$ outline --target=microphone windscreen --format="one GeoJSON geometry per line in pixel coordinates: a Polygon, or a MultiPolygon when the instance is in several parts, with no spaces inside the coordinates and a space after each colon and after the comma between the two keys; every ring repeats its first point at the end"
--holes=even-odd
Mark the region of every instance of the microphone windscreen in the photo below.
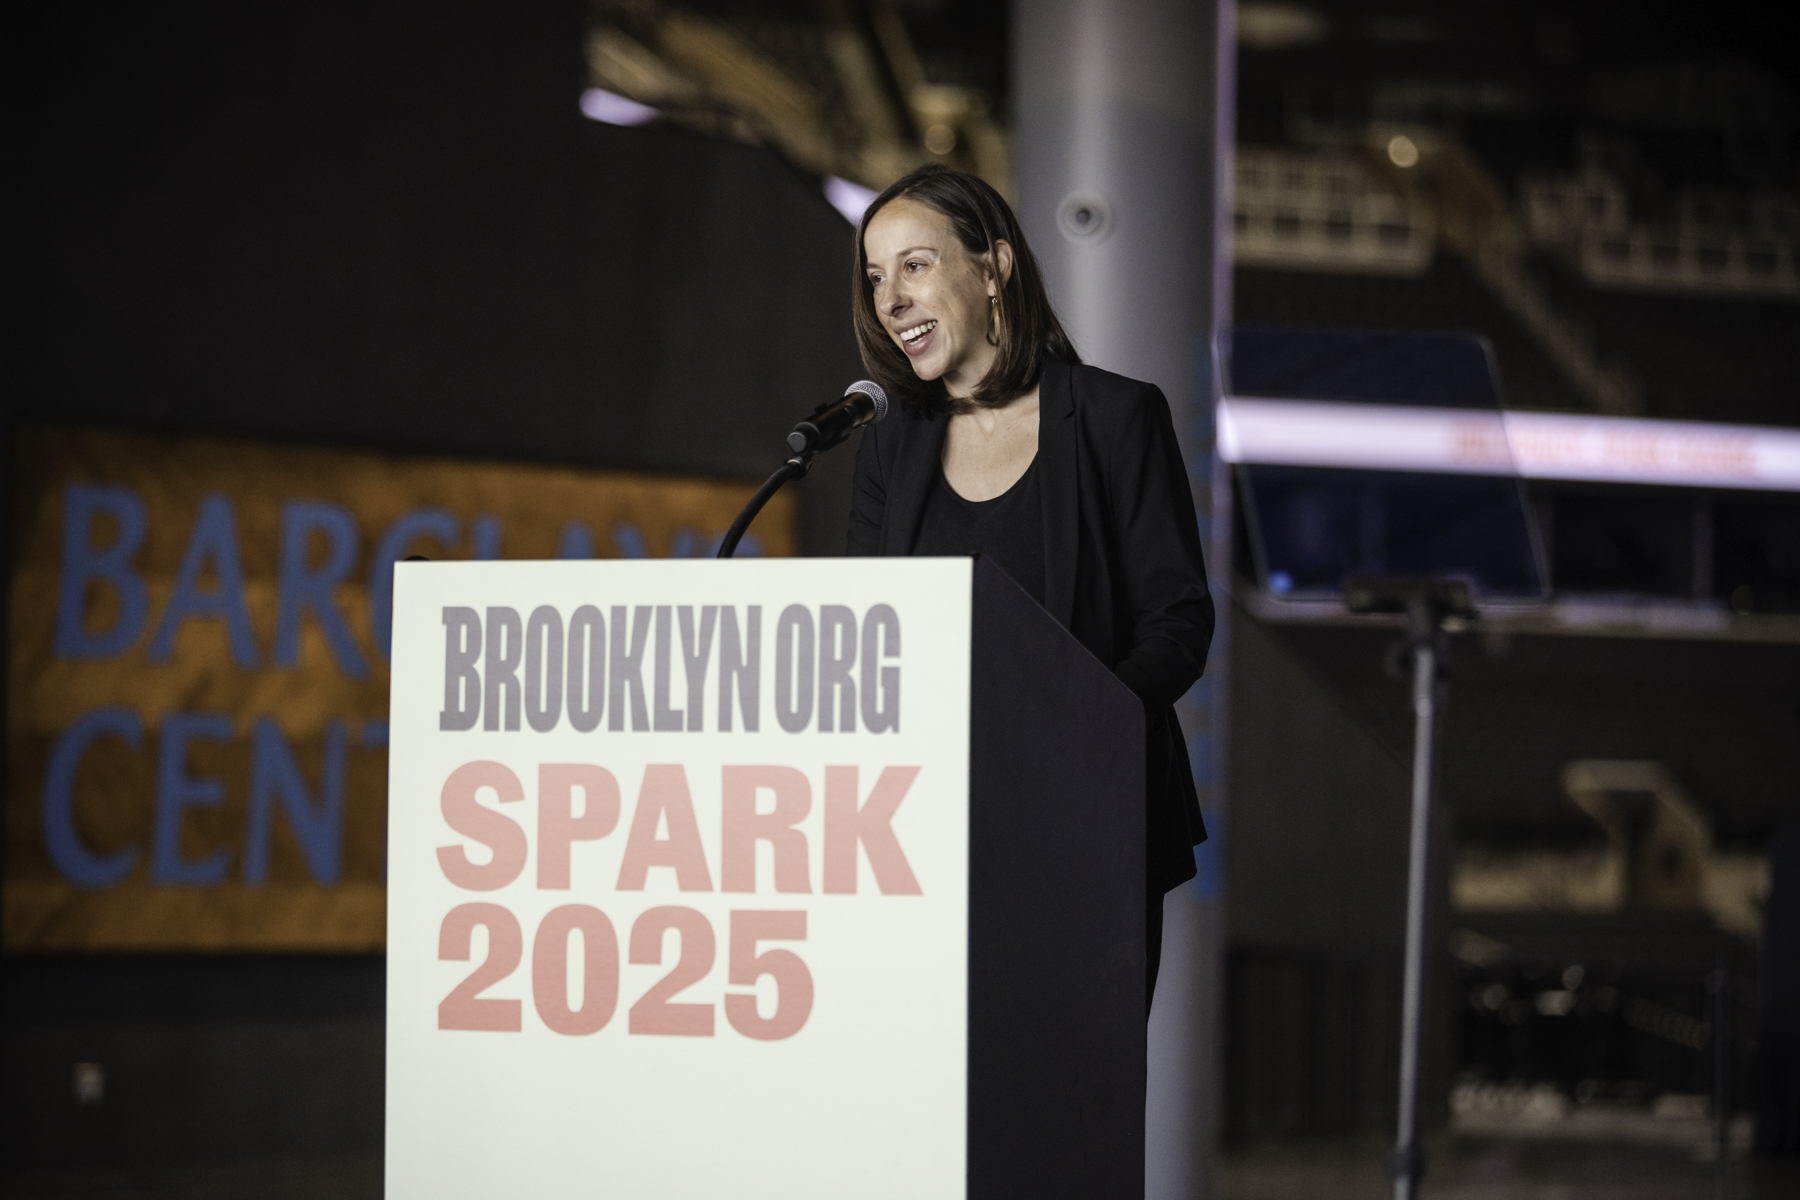
{"type": "Polygon", "coordinates": [[[868,380],[861,380],[850,385],[845,392],[846,396],[856,393],[867,395],[874,403],[874,416],[871,423],[878,422],[886,417],[889,406],[889,402],[884,390],[875,382],[868,380]]]}

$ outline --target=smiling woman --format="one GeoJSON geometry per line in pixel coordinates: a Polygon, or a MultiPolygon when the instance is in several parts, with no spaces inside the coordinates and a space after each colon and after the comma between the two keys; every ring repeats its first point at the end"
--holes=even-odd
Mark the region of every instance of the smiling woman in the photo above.
{"type": "Polygon", "coordinates": [[[1037,264],[1011,209],[993,188],[974,176],[933,163],[897,181],[870,204],[859,232],[852,312],[865,366],[901,404],[904,419],[867,426],[859,450],[848,540],[851,555],[987,555],[1139,696],[1146,712],[1146,1006],[1160,958],[1163,893],[1195,874],[1192,848],[1205,838],[1182,732],[1171,708],[1202,674],[1214,622],[1192,497],[1165,399],[1156,387],[1083,365],[1053,309],[1037,264]]]}

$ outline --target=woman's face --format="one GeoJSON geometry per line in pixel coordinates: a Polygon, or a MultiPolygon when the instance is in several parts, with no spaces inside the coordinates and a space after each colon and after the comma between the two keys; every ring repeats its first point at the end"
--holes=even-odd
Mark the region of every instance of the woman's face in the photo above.
{"type": "MultiPolygon", "coordinates": [[[[998,350],[988,343],[990,300],[999,286],[983,259],[970,254],[958,240],[947,217],[926,205],[903,197],[884,206],[870,222],[864,236],[868,276],[878,317],[897,346],[906,354],[916,375],[922,380],[943,379],[950,396],[969,396],[994,363],[998,350]]],[[[996,244],[1002,272],[1010,268],[1011,248],[1002,241],[996,244]]]]}

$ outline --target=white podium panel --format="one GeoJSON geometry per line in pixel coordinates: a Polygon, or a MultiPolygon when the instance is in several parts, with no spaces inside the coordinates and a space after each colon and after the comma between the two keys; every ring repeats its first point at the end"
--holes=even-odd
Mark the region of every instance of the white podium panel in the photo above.
{"type": "Polygon", "coordinates": [[[735,1198],[960,1197],[966,1192],[971,565],[968,559],[402,563],[395,568],[390,762],[386,1182],[390,1198],[525,1197],[735,1198]]]}

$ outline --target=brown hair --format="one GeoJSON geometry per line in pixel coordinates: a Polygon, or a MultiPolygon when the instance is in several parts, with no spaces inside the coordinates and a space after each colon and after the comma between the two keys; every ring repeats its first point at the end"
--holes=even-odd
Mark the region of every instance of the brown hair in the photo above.
{"type": "Polygon", "coordinates": [[[1037,385],[1045,354],[1073,364],[1081,361],[1050,303],[1040,269],[1012,210],[994,188],[974,175],[934,163],[921,166],[886,188],[868,207],[857,230],[853,287],[853,320],[865,369],[906,409],[932,413],[960,407],[948,395],[941,380],[923,381],[913,373],[909,360],[882,325],[875,308],[864,239],[869,222],[887,204],[901,197],[917,201],[945,216],[964,249],[973,256],[991,255],[998,240],[1006,240],[1013,250],[1013,271],[998,291],[998,353],[994,363],[965,404],[972,407],[994,407],[1005,403],[1037,385]]]}

